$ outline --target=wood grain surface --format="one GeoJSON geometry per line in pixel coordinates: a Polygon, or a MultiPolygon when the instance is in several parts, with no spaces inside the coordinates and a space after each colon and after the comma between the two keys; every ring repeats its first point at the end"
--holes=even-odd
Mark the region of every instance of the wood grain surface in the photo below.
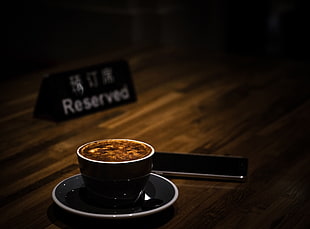
{"type": "Polygon", "coordinates": [[[310,73],[309,62],[236,56],[221,55],[194,49],[190,50],[174,48],[145,47],[120,50],[94,58],[56,66],[54,68],[2,81],[0,87],[1,98],[0,122],[1,128],[0,157],[1,175],[0,210],[0,228],[169,228],[190,228],[194,229],[207,228],[294,228],[303,229],[310,228],[310,146],[310,73]],[[244,183],[197,179],[172,179],[179,189],[179,198],[172,207],[160,213],[138,219],[122,220],[97,220],[75,216],[62,210],[53,203],[51,193],[56,184],[69,176],[80,173],[75,152],[78,146],[86,142],[105,138],[129,138],[145,141],[153,145],[157,151],[243,156],[249,159],[248,179],[244,183]],[[63,71],[120,58],[128,59],[138,97],[137,102],[63,122],[58,123],[33,118],[33,111],[42,77],[46,73],[63,71]]]}

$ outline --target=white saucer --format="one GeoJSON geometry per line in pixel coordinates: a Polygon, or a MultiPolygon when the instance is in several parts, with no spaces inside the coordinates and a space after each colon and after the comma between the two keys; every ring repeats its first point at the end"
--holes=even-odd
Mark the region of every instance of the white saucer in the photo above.
{"type": "Polygon", "coordinates": [[[149,208],[144,208],[142,204],[131,208],[107,208],[90,203],[83,198],[81,193],[85,192],[85,186],[81,174],[78,174],[68,178],[56,185],[52,192],[52,197],[54,201],[58,206],[67,211],[79,215],[89,217],[106,219],[135,218],[145,216],[159,212],[171,206],[178,198],[178,189],[171,181],[161,176],[152,173],[146,186],[145,193],[145,202],[150,199],[158,200],[162,203],[149,208]]]}

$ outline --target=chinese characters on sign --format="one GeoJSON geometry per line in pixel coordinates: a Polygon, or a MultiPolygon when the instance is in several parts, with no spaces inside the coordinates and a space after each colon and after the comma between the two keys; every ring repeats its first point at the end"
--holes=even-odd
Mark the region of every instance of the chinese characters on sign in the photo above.
{"type": "Polygon", "coordinates": [[[84,91],[84,89],[81,79],[80,75],[73,75],[69,77],[70,83],[72,90],[73,93],[77,95],[82,95],[84,91]]]}
{"type": "Polygon", "coordinates": [[[99,74],[98,75],[98,71],[93,71],[87,72],[85,73],[86,81],[86,82],[83,82],[80,74],[73,75],[69,76],[70,84],[73,93],[77,95],[82,95],[84,90],[84,87],[85,83],[87,83],[88,88],[97,88],[100,86],[104,86],[109,84],[113,84],[115,81],[115,77],[113,74],[112,68],[108,67],[101,69],[99,74]]]}

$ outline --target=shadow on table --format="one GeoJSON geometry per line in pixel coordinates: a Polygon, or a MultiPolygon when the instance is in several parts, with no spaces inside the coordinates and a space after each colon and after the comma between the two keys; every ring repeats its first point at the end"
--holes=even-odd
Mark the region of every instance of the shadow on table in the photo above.
{"type": "Polygon", "coordinates": [[[89,218],[73,214],[65,211],[59,207],[54,203],[49,206],[47,211],[47,215],[51,223],[61,228],[112,228],[116,229],[120,228],[124,229],[125,228],[156,228],[161,226],[167,223],[174,215],[174,210],[173,206],[166,209],[161,212],[151,215],[139,218],[114,220],[112,219],[101,219],[89,218]]]}

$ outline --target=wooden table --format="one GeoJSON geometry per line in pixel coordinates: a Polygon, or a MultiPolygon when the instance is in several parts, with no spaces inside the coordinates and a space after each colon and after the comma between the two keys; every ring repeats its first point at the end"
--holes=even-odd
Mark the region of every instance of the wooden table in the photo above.
{"type": "Polygon", "coordinates": [[[189,50],[173,48],[147,48],[128,48],[98,57],[62,65],[11,79],[1,82],[1,138],[0,151],[1,179],[0,228],[7,228],[97,228],[193,228],[310,228],[310,188],[309,184],[310,170],[310,121],[310,73],[309,62],[301,61],[276,60],[223,55],[193,49],[189,50]],[[249,159],[248,179],[245,183],[192,179],[171,179],[179,188],[179,198],[172,207],[160,213],[142,218],[126,220],[97,220],[76,216],[63,211],[52,202],[51,193],[56,184],[66,178],[79,173],[75,152],[78,146],[85,142],[103,138],[128,138],[142,140],[152,144],[158,151],[243,156],[249,159]],[[33,118],[33,111],[43,73],[67,70],[116,59],[125,58],[129,63],[138,96],[137,102],[59,123],[33,118]]]}

